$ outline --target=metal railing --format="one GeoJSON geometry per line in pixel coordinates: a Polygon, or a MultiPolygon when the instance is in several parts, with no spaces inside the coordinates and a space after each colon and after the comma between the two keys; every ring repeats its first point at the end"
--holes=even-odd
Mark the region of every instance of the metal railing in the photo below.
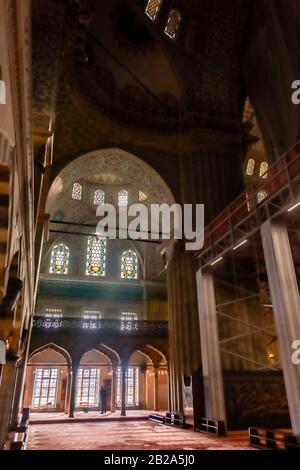
{"type": "Polygon", "coordinates": [[[264,175],[238,197],[205,228],[204,233],[204,244],[201,250],[194,254],[199,258],[202,267],[235,246],[249,236],[255,233],[264,221],[271,219],[277,216],[300,198],[300,141],[276,162],[264,175]]]}

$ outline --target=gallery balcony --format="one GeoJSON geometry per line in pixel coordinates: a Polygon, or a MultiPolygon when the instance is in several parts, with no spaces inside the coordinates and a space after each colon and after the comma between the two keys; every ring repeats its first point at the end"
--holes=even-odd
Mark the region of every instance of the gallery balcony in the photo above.
{"type": "Polygon", "coordinates": [[[155,348],[164,351],[167,349],[168,339],[168,323],[164,321],[140,320],[100,319],[95,320],[76,317],[48,318],[44,316],[34,316],[32,331],[31,351],[45,346],[49,344],[54,344],[67,350],[72,354],[82,353],[103,344],[116,351],[121,356],[128,351],[133,351],[142,347],[150,344],[155,348]]]}
{"type": "Polygon", "coordinates": [[[51,332],[52,334],[64,332],[73,332],[77,334],[93,334],[98,335],[102,333],[116,335],[153,335],[166,336],[168,333],[168,323],[164,321],[134,320],[129,320],[99,319],[95,320],[78,318],[48,318],[44,316],[35,316],[33,322],[33,333],[43,334],[51,332]]]}

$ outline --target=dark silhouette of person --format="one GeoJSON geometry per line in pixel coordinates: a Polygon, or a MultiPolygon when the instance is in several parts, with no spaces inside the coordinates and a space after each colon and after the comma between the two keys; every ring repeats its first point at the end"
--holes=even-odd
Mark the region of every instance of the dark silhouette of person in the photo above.
{"type": "Polygon", "coordinates": [[[100,394],[100,400],[101,410],[101,414],[103,414],[107,412],[107,390],[102,386],[101,385],[100,394]]]}

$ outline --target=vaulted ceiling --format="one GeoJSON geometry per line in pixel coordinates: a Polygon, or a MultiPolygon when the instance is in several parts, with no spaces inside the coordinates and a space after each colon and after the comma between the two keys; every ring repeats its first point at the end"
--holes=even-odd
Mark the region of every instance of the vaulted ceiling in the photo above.
{"type": "MultiPolygon", "coordinates": [[[[287,30],[295,11],[293,0],[286,0],[285,9],[290,15],[280,16],[282,2],[261,0],[163,0],[157,19],[153,22],[145,13],[147,0],[33,0],[33,128],[37,135],[55,135],[51,156],[50,183],[65,166],[79,156],[98,149],[121,148],[143,159],[161,174],[178,200],[195,200],[207,203],[209,197],[215,213],[242,191],[242,163],[251,138],[251,126],[244,124],[243,113],[247,95],[256,97],[254,107],[271,159],[279,155],[295,141],[299,112],[291,107],[289,97],[289,79],[295,73],[298,62],[295,55],[284,54],[290,40],[294,40],[287,30]],[[163,33],[171,9],[175,7],[182,13],[182,20],[177,38],[173,41],[163,33]],[[272,48],[271,36],[280,51],[280,61],[287,64],[284,87],[280,86],[283,75],[269,53],[272,48]],[[188,190],[191,179],[195,179],[193,191],[188,190]],[[208,195],[207,180],[212,185],[208,195]],[[273,112],[280,109],[275,120],[273,112]],[[213,202],[219,190],[218,202],[213,202]]],[[[35,158],[41,158],[37,150],[35,158]]],[[[264,151],[261,145],[259,153],[264,151]]]]}
{"type": "MultiPolygon", "coordinates": [[[[252,2],[247,0],[176,1],[164,0],[160,15],[160,21],[152,22],[144,13],[146,1],[142,0],[112,0],[108,2],[100,0],[34,0],[33,16],[34,24],[33,32],[34,106],[37,122],[43,115],[55,119],[57,131],[55,158],[61,155],[72,137],[84,133],[87,141],[82,150],[90,150],[97,145],[94,135],[97,131],[84,115],[90,115],[95,125],[96,114],[103,115],[117,124],[144,131],[171,133],[185,132],[193,129],[204,128],[232,133],[242,133],[242,113],[245,94],[242,76],[242,53],[247,33],[247,28],[252,2]],[[177,40],[172,42],[163,32],[163,26],[170,8],[174,4],[181,10],[183,20],[177,40]],[[73,134],[72,128],[77,129],[73,134]]],[[[72,152],[71,146],[65,153],[72,152]]]]}

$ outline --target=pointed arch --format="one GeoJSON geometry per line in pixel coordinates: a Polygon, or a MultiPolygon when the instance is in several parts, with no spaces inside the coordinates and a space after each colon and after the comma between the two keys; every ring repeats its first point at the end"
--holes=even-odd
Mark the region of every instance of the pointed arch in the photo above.
{"type": "Polygon", "coordinates": [[[67,363],[68,367],[72,367],[72,360],[70,355],[67,350],[59,346],[54,343],[49,343],[45,345],[36,349],[30,353],[28,360],[28,363],[35,356],[40,353],[48,349],[51,349],[60,354],[63,356],[67,363]]]}

